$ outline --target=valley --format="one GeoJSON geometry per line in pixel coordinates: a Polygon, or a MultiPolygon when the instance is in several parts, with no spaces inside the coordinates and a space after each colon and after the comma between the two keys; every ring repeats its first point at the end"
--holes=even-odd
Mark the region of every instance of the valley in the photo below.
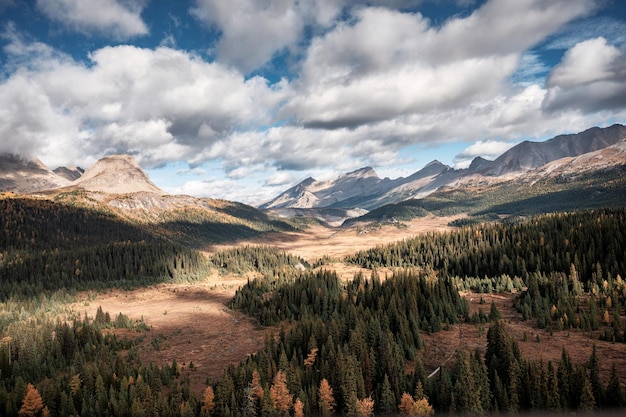
{"type": "Polygon", "coordinates": [[[354,416],[363,401],[373,401],[375,414],[396,413],[401,402],[423,400],[438,413],[573,411],[626,406],[626,283],[623,278],[626,267],[626,146],[621,125],[553,138],[544,144],[522,143],[494,161],[477,160],[466,170],[454,170],[434,162],[408,178],[382,180],[368,167],[320,184],[312,179],[280,195],[271,205],[257,208],[238,202],[163,193],[130,155],[110,155],[88,168],[49,169],[42,164],[13,155],[0,157],[0,415],[17,416],[26,393],[36,390],[55,415],[204,415],[226,416],[279,415],[279,402],[298,398],[307,416],[326,412],[328,405],[319,402],[324,382],[334,389],[336,412],[354,416]],[[289,393],[277,398],[278,388],[289,393]]]}
{"type": "MultiPolygon", "coordinates": [[[[138,348],[142,361],[163,366],[176,360],[181,368],[181,373],[188,377],[195,392],[200,396],[206,386],[206,380],[217,381],[227,367],[237,364],[262,348],[267,337],[279,335],[280,326],[261,327],[251,318],[226,306],[237,290],[249,280],[263,275],[255,271],[244,274],[221,274],[214,269],[211,274],[193,283],[159,284],[130,291],[112,290],[99,293],[92,292],[81,295],[71,308],[82,315],[95,316],[98,307],[113,314],[123,313],[134,320],[141,320],[149,329],[138,334],[133,330],[115,330],[121,337],[143,338],[138,348]]],[[[344,257],[372,247],[406,239],[429,232],[443,232],[452,230],[449,222],[466,218],[466,214],[447,217],[430,217],[413,220],[399,227],[395,225],[380,226],[372,230],[346,230],[315,225],[301,231],[284,233],[272,233],[257,239],[240,242],[239,245],[268,245],[295,255],[312,264],[326,255],[329,260],[321,268],[333,270],[347,283],[359,272],[369,279],[373,271],[340,261],[344,257]]],[[[492,302],[496,305],[506,323],[507,328],[518,343],[523,356],[538,362],[559,362],[563,347],[567,348],[574,363],[586,363],[595,346],[603,360],[601,370],[603,384],[607,384],[612,364],[616,364],[619,378],[626,381],[626,358],[623,345],[599,340],[578,329],[553,332],[538,328],[533,320],[524,320],[513,306],[517,292],[483,294],[463,291],[462,296],[468,301],[471,313],[487,312],[492,302]]],[[[486,351],[488,324],[459,323],[442,332],[423,335],[424,348],[419,352],[428,375],[444,362],[448,363],[458,349],[486,351]]],[[[234,246],[217,244],[206,251],[206,256],[234,246]]],[[[393,268],[377,268],[380,276],[393,275],[393,268]]]]}

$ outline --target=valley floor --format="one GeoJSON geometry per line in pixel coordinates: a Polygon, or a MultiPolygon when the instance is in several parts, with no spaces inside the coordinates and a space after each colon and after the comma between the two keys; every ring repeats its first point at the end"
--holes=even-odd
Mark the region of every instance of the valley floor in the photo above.
{"type": "MultiPolygon", "coordinates": [[[[106,293],[86,294],[84,299],[74,306],[76,310],[94,317],[99,306],[113,316],[121,312],[135,320],[141,319],[151,329],[140,334],[133,330],[117,330],[120,334],[133,338],[144,337],[138,351],[144,364],[152,361],[160,365],[169,364],[175,359],[184,374],[188,375],[195,391],[200,394],[206,386],[207,377],[214,382],[228,365],[239,363],[262,346],[266,337],[280,330],[273,328],[262,329],[244,314],[231,310],[225,306],[238,288],[255,275],[220,275],[215,271],[203,280],[190,284],[162,284],[130,291],[112,290],[106,293]]],[[[372,271],[339,262],[342,257],[360,250],[402,239],[421,233],[450,229],[446,224],[454,218],[430,218],[413,220],[405,227],[387,226],[371,230],[341,230],[315,226],[303,231],[281,235],[277,234],[239,244],[261,244],[274,246],[296,255],[311,263],[326,255],[334,260],[322,268],[334,270],[344,279],[351,279],[359,270],[368,278],[372,271]]],[[[523,321],[513,307],[514,294],[486,294],[464,293],[472,312],[482,309],[487,314],[492,301],[496,304],[513,336],[517,339],[524,356],[539,361],[559,361],[564,345],[575,362],[582,363],[587,361],[595,344],[602,361],[602,374],[608,377],[611,366],[615,363],[621,380],[626,380],[626,357],[623,344],[614,344],[593,339],[579,330],[555,332],[551,335],[546,331],[537,329],[535,320],[523,321]]],[[[432,335],[423,335],[425,347],[421,352],[425,370],[429,373],[453,356],[457,348],[485,350],[488,324],[473,325],[465,323],[432,335]]],[[[378,269],[379,275],[392,274],[390,269],[378,269]]],[[[221,246],[211,248],[211,252],[226,248],[221,246]]]]}

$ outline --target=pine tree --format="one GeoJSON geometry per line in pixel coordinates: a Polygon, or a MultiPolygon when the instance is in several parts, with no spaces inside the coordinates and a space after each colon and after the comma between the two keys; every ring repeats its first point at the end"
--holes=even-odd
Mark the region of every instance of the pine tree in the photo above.
{"type": "Polygon", "coordinates": [[[356,415],[359,417],[369,417],[373,416],[374,412],[374,401],[370,396],[361,400],[357,400],[355,408],[356,410],[356,415]]]}
{"type": "Polygon", "coordinates": [[[411,417],[428,417],[434,414],[434,410],[432,406],[431,406],[428,401],[425,397],[415,401],[411,410],[411,417]]]}
{"type": "Polygon", "coordinates": [[[597,354],[596,346],[594,343],[592,353],[590,357],[588,365],[589,369],[589,381],[592,387],[592,391],[597,405],[601,406],[603,405],[604,391],[602,385],[600,381],[600,367],[599,360],[597,354]]]}
{"type": "Polygon", "coordinates": [[[583,384],[580,399],[580,403],[578,408],[582,411],[589,412],[593,411],[595,407],[595,399],[593,393],[593,388],[591,384],[586,376],[583,379],[583,384]]]}
{"type": "Polygon", "coordinates": [[[393,413],[396,409],[396,401],[387,374],[385,374],[381,390],[379,404],[380,411],[383,413],[393,413]]]}
{"type": "Polygon", "coordinates": [[[606,395],[606,404],[604,405],[614,408],[622,407],[626,404],[620,381],[617,375],[616,366],[614,362],[611,369],[610,379],[607,386],[606,395]]]}
{"type": "Polygon", "coordinates": [[[405,392],[404,392],[401,397],[400,404],[398,405],[398,409],[401,415],[407,417],[411,416],[412,411],[414,403],[414,400],[411,395],[405,392]]]}
{"type": "Polygon", "coordinates": [[[304,417],[304,403],[299,399],[301,398],[297,398],[294,403],[294,416],[292,417],[304,417]]]}

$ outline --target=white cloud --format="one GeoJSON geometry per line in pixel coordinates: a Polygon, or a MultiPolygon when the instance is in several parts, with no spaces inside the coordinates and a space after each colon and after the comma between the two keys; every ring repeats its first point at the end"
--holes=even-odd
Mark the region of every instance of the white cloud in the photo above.
{"type": "Polygon", "coordinates": [[[459,169],[468,167],[473,159],[480,156],[488,160],[494,160],[509,149],[515,145],[515,143],[504,142],[495,140],[488,140],[484,141],[477,141],[468,147],[454,158],[455,168],[459,169]]]}
{"type": "Polygon", "coordinates": [[[264,185],[271,187],[289,185],[287,184],[293,183],[294,179],[293,175],[289,172],[283,171],[278,171],[270,175],[265,181],[264,185]]]}
{"type": "Polygon", "coordinates": [[[291,0],[272,0],[260,2],[253,0],[197,0],[196,7],[192,9],[192,14],[205,23],[217,26],[222,34],[217,46],[217,55],[221,61],[239,68],[245,73],[261,66],[272,58],[274,53],[294,45],[303,30],[304,22],[295,2],[291,0]]]}
{"type": "Polygon", "coordinates": [[[304,61],[296,95],[281,111],[283,116],[292,116],[305,125],[329,128],[351,127],[414,115],[426,115],[432,112],[448,112],[507,93],[508,79],[518,68],[525,51],[570,20],[583,15],[591,10],[589,3],[581,0],[563,1],[526,0],[513,2],[494,0],[484,5],[469,16],[451,19],[438,29],[433,27],[424,16],[381,8],[360,8],[354,10],[354,21],[341,23],[325,35],[313,40],[304,61]]]}
{"type": "Polygon", "coordinates": [[[568,108],[591,112],[607,109],[613,109],[626,108],[626,49],[620,49],[607,43],[605,38],[595,38],[578,43],[566,52],[560,64],[554,68],[547,80],[548,93],[544,102],[545,109],[553,111],[568,108]]]}
{"type": "Polygon", "coordinates": [[[19,138],[19,146],[10,141],[0,143],[0,151],[39,151],[54,138],[59,138],[55,146],[72,150],[65,154],[58,152],[48,160],[58,163],[77,164],[81,162],[80,155],[102,155],[110,151],[133,152],[145,166],[151,167],[179,158],[185,158],[196,163],[204,162],[197,156],[213,143],[229,135],[235,130],[271,123],[274,109],[284,97],[283,84],[270,87],[264,79],[257,77],[245,80],[241,73],[217,63],[207,63],[195,55],[169,48],[145,49],[129,46],[103,48],[92,53],[90,67],[71,61],[47,60],[45,65],[26,66],[16,71],[0,85],[0,132],[3,138],[19,138]]]}
{"type": "Polygon", "coordinates": [[[119,39],[127,39],[135,36],[148,34],[148,29],[141,17],[141,12],[145,6],[144,1],[92,0],[37,0],[37,7],[49,18],[73,30],[86,34],[95,33],[111,35],[119,39]]]}

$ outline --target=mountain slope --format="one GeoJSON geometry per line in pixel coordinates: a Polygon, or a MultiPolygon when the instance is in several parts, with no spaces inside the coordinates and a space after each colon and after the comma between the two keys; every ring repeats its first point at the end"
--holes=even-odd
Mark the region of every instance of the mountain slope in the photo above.
{"type": "Polygon", "coordinates": [[[50,170],[40,160],[30,160],[19,155],[7,154],[2,154],[0,157],[0,191],[8,191],[18,193],[30,193],[68,185],[69,181],[50,170]]]}
{"type": "Polygon", "coordinates": [[[166,194],[154,184],[140,167],[132,156],[128,155],[111,155],[101,159],[88,169],[76,180],[71,185],[75,187],[94,192],[100,192],[110,194],[125,194],[143,192],[153,193],[162,195],[166,194]]]}
{"type": "Polygon", "coordinates": [[[525,172],[542,166],[552,161],[566,157],[572,157],[599,150],[618,143],[621,139],[626,138],[626,126],[616,124],[606,128],[593,127],[578,134],[560,135],[543,142],[535,142],[525,141],[508,150],[491,163],[486,164],[474,171],[490,176],[498,176],[518,172],[525,172]]]}
{"type": "Polygon", "coordinates": [[[558,159],[510,180],[497,183],[472,184],[461,187],[444,187],[422,199],[412,199],[379,207],[360,217],[346,220],[344,227],[362,223],[378,223],[396,220],[405,221],[430,214],[445,216],[463,213],[468,213],[470,218],[461,220],[458,225],[494,220],[502,216],[517,215],[534,215],[547,212],[574,211],[583,209],[616,208],[626,207],[626,140],[622,140],[614,145],[578,156],[558,159]]]}

